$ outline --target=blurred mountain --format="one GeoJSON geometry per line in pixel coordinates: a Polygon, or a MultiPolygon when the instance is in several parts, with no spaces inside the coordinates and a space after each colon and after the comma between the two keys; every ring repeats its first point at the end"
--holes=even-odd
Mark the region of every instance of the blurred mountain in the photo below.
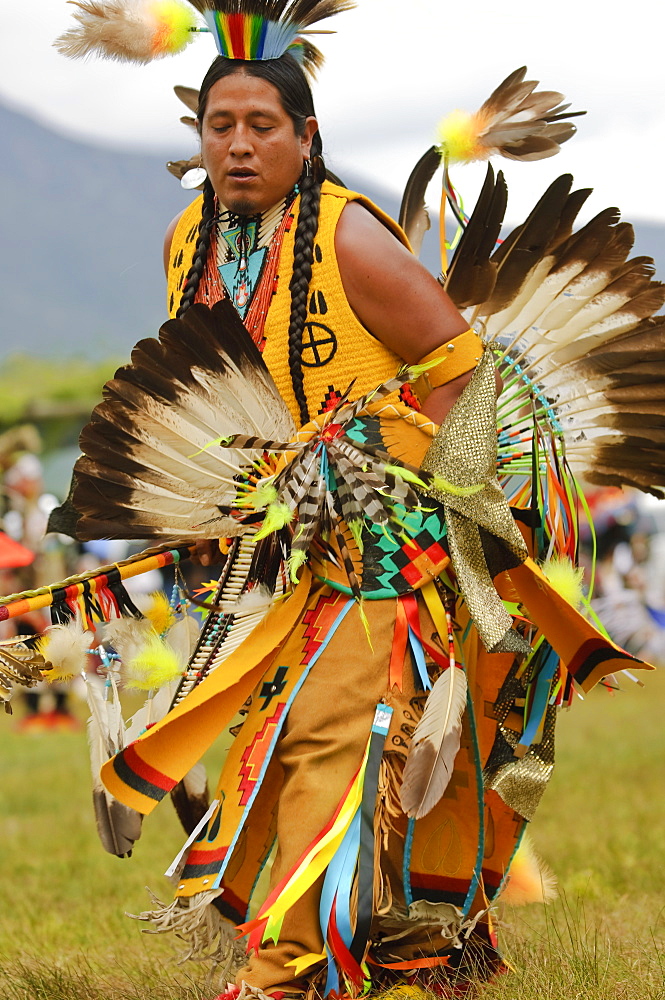
{"type": "MultiPolygon", "coordinates": [[[[164,231],[170,221],[192,198],[165,169],[166,155],[115,152],[65,138],[25,116],[0,106],[0,133],[3,137],[3,154],[0,158],[1,237],[0,242],[0,292],[4,313],[0,331],[0,357],[19,352],[52,357],[82,355],[94,360],[110,355],[122,358],[139,338],[155,335],[166,314],[161,252],[164,231]]],[[[638,224],[636,250],[653,256],[665,264],[665,225],[638,224]]],[[[393,216],[398,210],[398,197],[363,178],[345,173],[345,184],[361,189],[393,216]]],[[[429,236],[426,264],[436,271],[436,241],[429,236]]],[[[172,150],[172,158],[183,155],[188,143],[183,137],[183,150],[172,150]]]]}
{"type": "MultiPolygon", "coordinates": [[[[0,294],[4,313],[0,329],[0,357],[17,351],[57,356],[80,354],[96,359],[110,354],[123,358],[138,339],[155,334],[166,317],[162,248],[164,232],[170,221],[192,198],[165,169],[166,155],[116,152],[68,139],[24,116],[0,105],[0,133],[3,137],[3,154],[0,158],[0,294]]],[[[363,184],[363,189],[390,212],[398,211],[398,198],[363,184]]],[[[172,159],[186,154],[187,142],[183,139],[184,150],[171,152],[172,159]]]]}

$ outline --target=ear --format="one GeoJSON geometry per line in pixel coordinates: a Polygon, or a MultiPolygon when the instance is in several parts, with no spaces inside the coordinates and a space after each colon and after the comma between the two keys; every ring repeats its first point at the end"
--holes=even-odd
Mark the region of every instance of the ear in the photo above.
{"type": "Polygon", "coordinates": [[[318,122],[316,118],[310,115],[306,120],[304,130],[301,139],[301,150],[304,157],[309,157],[312,141],[314,136],[318,130],[318,122]]]}

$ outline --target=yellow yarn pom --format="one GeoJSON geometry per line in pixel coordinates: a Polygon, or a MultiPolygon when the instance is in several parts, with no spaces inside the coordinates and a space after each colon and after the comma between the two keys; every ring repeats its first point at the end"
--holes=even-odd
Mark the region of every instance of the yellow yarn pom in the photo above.
{"type": "Polygon", "coordinates": [[[160,688],[167,683],[178,679],[182,674],[182,667],[178,656],[168,643],[163,640],[155,633],[150,635],[145,645],[130,659],[123,664],[125,683],[126,687],[142,690],[148,690],[160,688]]]}
{"type": "Polygon", "coordinates": [[[543,572],[557,593],[572,605],[577,608],[584,602],[584,596],[582,584],[584,572],[583,568],[574,566],[569,558],[554,556],[543,565],[543,572]]]}
{"type": "Polygon", "coordinates": [[[152,40],[153,57],[181,52],[194,38],[192,30],[196,25],[196,21],[191,10],[175,0],[154,0],[149,7],[150,15],[154,18],[155,28],[152,40]]]}
{"type": "Polygon", "coordinates": [[[139,609],[149,621],[157,634],[161,636],[171,628],[175,621],[175,615],[165,592],[157,591],[144,598],[138,597],[134,600],[139,609]]]}
{"type": "Polygon", "coordinates": [[[256,490],[248,496],[248,501],[254,508],[259,509],[265,508],[272,504],[276,503],[278,499],[278,494],[272,480],[267,482],[257,485],[256,490]]]}
{"type": "Polygon", "coordinates": [[[456,110],[451,113],[438,124],[437,133],[439,141],[439,151],[452,162],[470,162],[475,160],[487,158],[489,152],[479,141],[479,125],[477,116],[461,110],[456,110]]]}

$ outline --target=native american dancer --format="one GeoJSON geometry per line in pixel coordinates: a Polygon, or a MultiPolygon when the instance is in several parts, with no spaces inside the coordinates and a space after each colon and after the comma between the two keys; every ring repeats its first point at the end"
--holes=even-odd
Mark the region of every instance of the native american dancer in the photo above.
{"type": "MultiPolygon", "coordinates": [[[[201,137],[201,157],[175,171],[204,191],[169,229],[165,251],[170,318],[155,340],[142,340],[111,382],[84,433],[70,509],[79,539],[104,536],[195,543],[205,553],[215,539],[227,538],[228,556],[189,664],[177,667],[170,711],[155,704],[131,729],[100,741],[116,755],[101,768],[106,847],[125,854],[138,834],[137,814],[148,814],[169,791],[186,811],[189,840],[169,871],[176,879],[176,902],[141,916],[188,939],[190,955],[215,954],[231,981],[224,995],[359,994],[371,983],[412,982],[459,994],[502,968],[491,910],[510,882],[512,861],[554,766],[554,716],[574,694],[627,667],[643,666],[600,633],[577,608],[583,598],[576,569],[578,493],[574,470],[593,480],[658,488],[664,475],[649,423],[661,438],[662,382],[644,375],[643,358],[662,358],[662,324],[650,318],[665,298],[645,259],[627,260],[631,236],[611,209],[574,234],[572,224],[588,192],[571,192],[572,177],[556,180],[524,223],[496,247],[506,202],[505,183],[490,170],[471,220],[463,217],[448,175],[449,161],[496,154],[528,159],[551,155],[575,132],[559,93],[539,92],[521,69],[504,81],[476,115],[444,124],[440,146],[425,153],[408,184],[399,227],[370,202],[329,177],[305,69],[320,57],[304,34],[311,24],[351,5],[341,0],[192,0],[205,28],[181,5],[120,3],[80,2],[76,25],[58,43],[68,55],[102,54],[145,61],[208,29],[220,50],[197,95],[181,87],[201,137]],[[427,221],[423,193],[443,157],[445,194],[465,229],[447,273],[437,282],[415,259],[427,221]],[[211,802],[197,761],[223,732],[231,744],[211,802]],[[496,362],[504,379],[497,448],[496,362]]],[[[117,651],[132,644],[116,622],[109,638],[117,651]]]]}

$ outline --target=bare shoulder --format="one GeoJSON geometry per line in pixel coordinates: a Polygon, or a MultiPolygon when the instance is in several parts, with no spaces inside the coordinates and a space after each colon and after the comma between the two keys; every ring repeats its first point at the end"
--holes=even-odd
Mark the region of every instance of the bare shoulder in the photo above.
{"type": "Polygon", "coordinates": [[[369,249],[382,252],[402,262],[407,261],[418,264],[416,259],[388,228],[371,212],[360,203],[355,201],[349,201],[343,210],[337,225],[335,237],[335,245],[340,266],[358,261],[369,249]]]}
{"type": "Polygon", "coordinates": [[[184,208],[171,222],[167,228],[164,240],[163,257],[165,274],[168,276],[170,252],[170,249],[177,226],[185,211],[184,208]]]}
{"type": "Polygon", "coordinates": [[[350,202],[341,213],[335,236],[335,246],[342,283],[349,304],[366,329],[408,362],[416,361],[440,344],[469,328],[437,280],[379,219],[358,203],[350,202]]]}

